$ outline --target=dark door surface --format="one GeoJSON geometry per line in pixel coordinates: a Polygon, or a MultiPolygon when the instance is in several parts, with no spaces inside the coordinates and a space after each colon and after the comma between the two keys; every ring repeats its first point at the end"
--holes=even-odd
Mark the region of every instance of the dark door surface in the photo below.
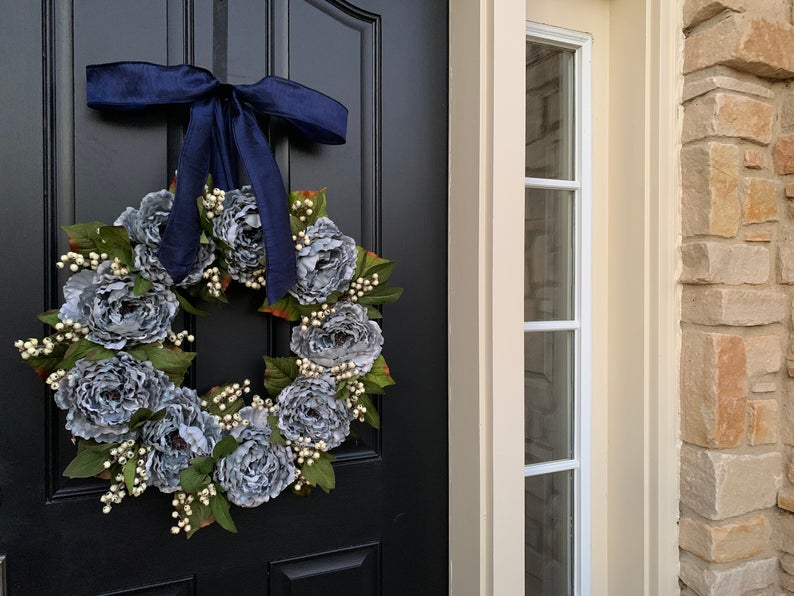
{"type": "MultiPolygon", "coordinates": [[[[2,254],[0,370],[0,558],[5,569],[8,595],[130,594],[395,595],[446,594],[447,588],[446,239],[447,179],[447,2],[443,0],[44,0],[6,0],[0,3],[0,141],[2,254]],[[393,283],[406,289],[401,301],[383,307],[384,351],[398,384],[379,402],[383,431],[362,431],[338,451],[336,491],[301,498],[288,493],[256,509],[233,509],[239,533],[230,535],[214,524],[189,540],[169,534],[171,500],[154,489],[101,515],[102,481],[67,481],[61,473],[74,452],[50,393],[16,355],[12,340],[44,333],[34,314],[59,305],[63,281],[53,264],[67,248],[59,227],[76,221],[110,221],[149,192],[166,187],[174,169],[188,111],[166,107],[133,114],[100,115],[85,106],[85,65],[121,60],[142,60],[165,64],[192,63],[212,70],[221,81],[250,84],[268,73],[288,77],[335,97],[349,108],[348,144],[335,147],[308,145],[280,122],[263,120],[289,189],[328,188],[329,212],[340,228],[364,246],[398,262],[393,283]]],[[[185,321],[195,330],[199,355],[186,382],[201,392],[220,382],[248,377],[261,384],[263,354],[288,355],[288,328],[255,311],[262,297],[251,291],[232,291],[232,304],[207,319],[185,321]]]]}

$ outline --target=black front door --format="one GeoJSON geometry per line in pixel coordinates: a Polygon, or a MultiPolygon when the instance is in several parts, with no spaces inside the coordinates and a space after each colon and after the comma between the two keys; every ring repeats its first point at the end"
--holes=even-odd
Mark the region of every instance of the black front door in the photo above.
{"type": "MultiPolygon", "coordinates": [[[[8,0],[0,3],[0,101],[0,144],[2,253],[0,295],[3,312],[0,387],[0,547],[9,595],[138,594],[401,595],[442,594],[447,592],[446,238],[447,2],[437,0],[43,0],[8,0]],[[336,490],[301,498],[287,493],[257,509],[233,511],[239,534],[230,534],[213,524],[189,540],[169,534],[170,498],[151,490],[139,499],[128,499],[103,517],[99,500],[106,483],[66,480],[61,473],[74,452],[52,397],[11,347],[14,339],[43,335],[34,314],[58,306],[63,279],[54,262],[67,248],[59,226],[79,221],[111,221],[127,206],[136,206],[144,194],[165,187],[174,169],[188,112],[169,107],[135,114],[101,115],[85,107],[85,65],[137,59],[163,64],[194,63],[230,83],[252,83],[268,73],[288,77],[336,98],[349,108],[348,143],[334,148],[304,143],[281,123],[263,121],[289,189],[328,188],[329,212],[341,229],[363,245],[399,263],[392,283],[406,289],[401,301],[384,307],[384,351],[397,383],[379,403],[383,431],[363,432],[338,450],[336,490]]],[[[288,327],[254,311],[262,297],[251,291],[233,291],[232,304],[206,319],[185,321],[196,331],[198,353],[187,382],[202,392],[217,383],[247,377],[261,383],[263,354],[288,355],[288,327]]]]}

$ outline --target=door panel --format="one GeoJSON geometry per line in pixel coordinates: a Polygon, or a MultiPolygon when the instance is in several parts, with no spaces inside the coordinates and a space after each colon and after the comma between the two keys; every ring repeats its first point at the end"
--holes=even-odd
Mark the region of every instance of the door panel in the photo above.
{"type": "MultiPolygon", "coordinates": [[[[398,383],[380,403],[384,431],[365,430],[341,448],[336,468],[338,488],[328,496],[317,490],[308,500],[287,494],[255,510],[234,509],[239,535],[210,526],[188,541],[168,534],[171,500],[153,490],[102,515],[99,500],[104,482],[64,480],[61,473],[74,451],[50,394],[10,349],[0,357],[0,404],[0,556],[7,556],[8,594],[276,594],[443,594],[447,588],[446,301],[446,3],[441,1],[333,0],[142,0],[88,0],[28,2],[20,0],[0,4],[0,19],[13,25],[0,40],[3,116],[0,120],[5,196],[0,205],[5,257],[0,298],[8,311],[0,331],[4,344],[43,332],[33,315],[60,304],[63,279],[53,265],[67,248],[59,228],[75,221],[111,221],[146,193],[166,186],[175,167],[188,112],[179,106],[108,116],[85,107],[85,64],[121,60],[143,60],[161,63],[191,62],[210,69],[229,83],[253,82],[268,73],[287,76],[339,99],[350,109],[348,144],[336,148],[303,143],[284,123],[264,121],[289,189],[328,187],[330,213],[340,228],[366,247],[400,262],[393,282],[407,289],[401,302],[384,307],[385,352],[398,383]]],[[[208,319],[185,318],[184,324],[196,332],[199,355],[186,382],[202,391],[219,382],[248,377],[261,388],[262,354],[286,355],[289,327],[254,311],[263,297],[236,289],[231,304],[208,319]]]]}

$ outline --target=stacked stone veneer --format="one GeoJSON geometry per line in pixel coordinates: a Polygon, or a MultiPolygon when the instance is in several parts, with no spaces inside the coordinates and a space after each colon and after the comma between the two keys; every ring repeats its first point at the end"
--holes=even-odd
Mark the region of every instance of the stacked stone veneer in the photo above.
{"type": "Polygon", "coordinates": [[[682,244],[681,467],[680,571],[682,594],[725,596],[794,594],[794,328],[791,321],[794,292],[794,34],[791,0],[684,0],[685,37],[682,150],[682,244]]]}

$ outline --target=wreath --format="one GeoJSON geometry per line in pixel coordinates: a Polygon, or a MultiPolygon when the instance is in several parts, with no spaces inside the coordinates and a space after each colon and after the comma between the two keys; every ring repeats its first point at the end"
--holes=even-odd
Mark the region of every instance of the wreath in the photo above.
{"type": "Polygon", "coordinates": [[[332,450],[344,442],[356,419],[379,429],[379,416],[370,398],[394,383],[382,354],[379,305],[395,301],[403,291],[387,283],[395,264],[364,249],[340,231],[327,214],[325,190],[293,192],[286,198],[297,266],[297,282],[284,297],[270,304],[266,297],[259,311],[294,322],[290,343],[291,357],[264,357],[266,399],[253,394],[250,379],[219,385],[202,394],[181,384],[196,353],[182,348],[196,339],[187,331],[171,327],[179,310],[203,317],[208,314],[195,306],[197,300],[223,305],[230,282],[237,282],[256,292],[264,292],[266,257],[262,255],[263,229],[251,187],[225,191],[211,187],[211,180],[197,201],[202,235],[192,270],[176,284],[157,255],[173,203],[175,187],[146,195],[138,208],[128,207],[111,226],[93,222],[64,226],[71,249],[56,265],[72,273],[63,287],[64,303],[38,317],[54,329],[48,337],[16,341],[21,358],[37,371],[54,393],[55,405],[65,412],[65,427],[72,435],[78,451],[63,473],[70,478],[102,477],[110,483],[100,500],[105,514],[128,496],[138,497],[151,487],[172,496],[172,533],[190,535],[215,521],[227,531],[236,532],[229,506],[257,507],[290,488],[294,494],[308,495],[315,486],[327,492],[335,487],[332,450]]]}

